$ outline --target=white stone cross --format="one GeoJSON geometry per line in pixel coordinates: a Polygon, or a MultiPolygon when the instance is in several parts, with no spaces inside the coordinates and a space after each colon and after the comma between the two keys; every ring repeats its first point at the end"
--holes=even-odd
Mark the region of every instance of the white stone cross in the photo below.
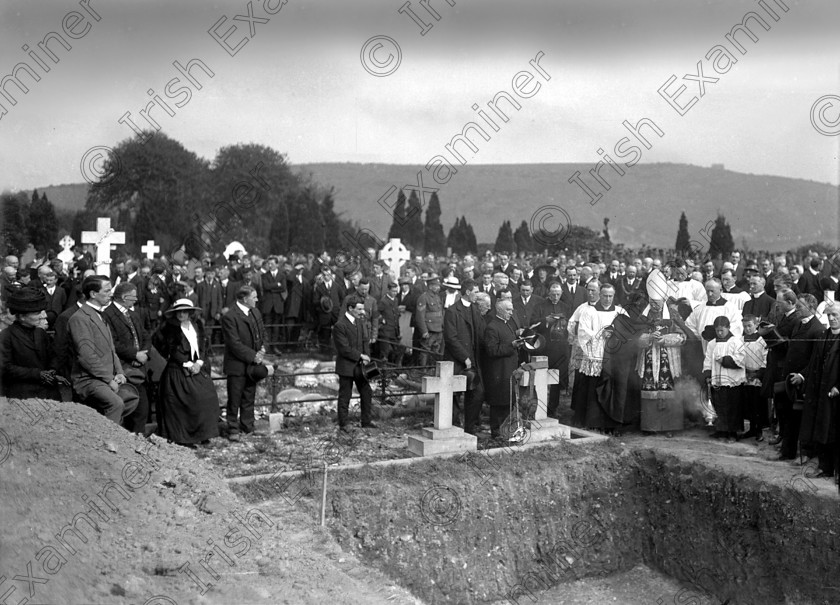
{"type": "Polygon", "coordinates": [[[111,244],[125,244],[125,232],[116,232],[110,225],[110,218],[106,217],[97,217],[97,231],[86,231],[82,232],[82,243],[87,244],[92,244],[96,246],[96,274],[110,276],[110,260],[111,244]]]}
{"type": "Polygon", "coordinates": [[[463,375],[454,375],[454,362],[448,361],[437,362],[436,376],[427,376],[422,378],[422,389],[424,393],[435,393],[434,424],[434,429],[447,429],[452,428],[453,395],[457,392],[466,392],[467,377],[463,375]]]}
{"type": "MultiPolygon", "coordinates": [[[[547,417],[547,407],[548,391],[549,385],[559,384],[559,370],[548,368],[548,356],[536,356],[531,358],[531,363],[528,365],[534,368],[534,389],[537,399],[537,408],[535,412],[534,420],[538,421],[544,421],[547,417]]],[[[526,371],[520,386],[528,386],[530,379],[530,372],[526,371]]]]}
{"type": "Polygon", "coordinates": [[[154,240],[147,240],[147,243],[141,247],[141,251],[146,254],[146,259],[153,259],[156,253],[160,252],[160,247],[155,244],[154,240]]]}
{"type": "Polygon", "coordinates": [[[400,270],[406,261],[410,259],[410,254],[406,247],[402,244],[399,238],[393,238],[380,250],[380,259],[387,262],[394,279],[398,279],[400,275],[400,270]]]}
{"type": "Polygon", "coordinates": [[[75,256],[71,249],[75,246],[75,240],[68,235],[66,235],[60,240],[59,245],[63,248],[62,252],[58,253],[57,258],[63,262],[66,269],[69,264],[74,260],[75,256]]]}

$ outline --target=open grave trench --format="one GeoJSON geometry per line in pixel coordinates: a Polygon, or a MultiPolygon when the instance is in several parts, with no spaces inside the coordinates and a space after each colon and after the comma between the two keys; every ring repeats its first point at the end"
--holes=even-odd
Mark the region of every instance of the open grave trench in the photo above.
{"type": "MultiPolygon", "coordinates": [[[[347,464],[348,446],[335,439],[331,450],[321,452],[328,465],[326,499],[323,505],[327,526],[341,547],[429,603],[598,603],[609,594],[612,602],[632,604],[840,604],[840,502],[833,482],[808,478],[807,473],[726,451],[709,453],[708,442],[646,437],[625,440],[630,444],[572,428],[569,437],[537,443],[422,458],[387,459],[369,464],[347,464]],[[599,592],[589,600],[578,600],[582,585],[626,585],[616,591],[599,592]],[[657,583],[639,582],[639,569],[649,569],[666,581],[657,583]]],[[[324,472],[316,465],[301,472],[291,471],[228,479],[233,491],[251,503],[280,498],[293,503],[317,521],[321,513],[324,472]]],[[[430,397],[403,397],[396,408],[424,407],[430,397]]]]}
{"type": "MultiPolygon", "coordinates": [[[[619,603],[684,604],[830,604],[840,602],[840,510],[835,484],[796,473],[779,474],[769,463],[733,456],[723,465],[706,454],[676,447],[671,452],[642,441],[626,446],[613,439],[598,442],[585,438],[453,456],[393,461],[327,470],[326,523],[341,547],[429,603],[601,603],[595,600],[571,600],[567,587],[603,582],[631,582],[622,578],[632,570],[650,568],[670,579],[666,584],[629,586],[619,591],[619,603]]],[[[276,498],[278,488],[295,495],[295,504],[317,521],[321,504],[323,473],[314,471],[307,486],[293,474],[230,482],[233,490],[250,503],[276,498]]]]}

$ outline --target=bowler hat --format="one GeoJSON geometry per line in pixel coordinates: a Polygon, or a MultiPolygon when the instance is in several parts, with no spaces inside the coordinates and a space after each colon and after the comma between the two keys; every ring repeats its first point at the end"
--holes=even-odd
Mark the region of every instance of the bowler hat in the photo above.
{"type": "Polygon", "coordinates": [[[248,379],[254,382],[257,382],[267,377],[268,375],[268,369],[266,365],[252,363],[247,366],[246,371],[246,375],[248,379]]]}
{"type": "Polygon", "coordinates": [[[332,299],[328,296],[325,295],[320,298],[319,303],[320,308],[322,312],[326,313],[330,313],[333,309],[333,303],[332,299]]]}
{"type": "Polygon", "coordinates": [[[365,376],[368,381],[372,380],[380,376],[380,370],[377,363],[373,360],[368,363],[363,365],[363,372],[365,376]]]}

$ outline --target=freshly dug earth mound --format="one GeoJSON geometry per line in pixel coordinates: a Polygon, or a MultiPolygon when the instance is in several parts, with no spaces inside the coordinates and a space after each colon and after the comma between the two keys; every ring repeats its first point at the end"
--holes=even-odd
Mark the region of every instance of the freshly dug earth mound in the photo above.
{"type": "Polygon", "coordinates": [[[37,400],[0,400],[0,579],[0,594],[15,605],[27,597],[30,603],[166,605],[209,605],[359,603],[415,603],[414,597],[337,548],[331,536],[315,527],[314,519],[282,501],[248,505],[230,492],[220,474],[191,451],[154,438],[150,441],[128,433],[90,409],[80,405],[37,400]]]}

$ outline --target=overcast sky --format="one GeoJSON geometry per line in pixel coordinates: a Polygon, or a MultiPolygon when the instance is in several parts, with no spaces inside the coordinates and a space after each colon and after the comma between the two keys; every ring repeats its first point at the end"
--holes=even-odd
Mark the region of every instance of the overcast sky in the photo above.
{"type": "MultiPolygon", "coordinates": [[[[25,95],[9,82],[5,89],[18,103],[0,97],[8,112],[0,118],[0,188],[21,188],[82,181],[79,162],[90,147],[113,146],[133,133],[117,120],[128,110],[140,125],[139,111],[149,102],[148,88],[162,95],[166,83],[178,75],[171,62],[201,59],[215,76],[192,72],[202,85],[182,108],[168,101],[176,116],[152,109],[163,131],[203,157],[211,158],[222,145],[255,141],[286,153],[293,164],[316,162],[377,162],[424,165],[477,114],[470,108],[475,102],[483,108],[500,91],[511,91],[513,76],[524,69],[534,72],[541,87],[468,161],[474,164],[574,162],[596,163],[598,147],[610,152],[626,133],[620,123],[649,117],[665,132],[643,156],[642,162],[722,163],[731,170],[838,183],[838,136],[821,136],[811,124],[811,107],[820,96],[840,94],[840,6],[838,0],[796,1],[764,0],[780,16],[777,23],[755,1],[649,0],[502,1],[498,0],[430,0],[439,22],[413,0],[410,7],[433,27],[424,35],[408,15],[397,12],[405,0],[289,1],[272,17],[260,1],[215,2],[204,0],[89,0],[89,12],[77,2],[0,0],[0,77],[11,73],[17,63],[27,61],[41,78],[37,83],[17,72],[30,91],[25,95]],[[753,25],[760,38],[756,44],[740,36],[746,50],[727,74],[716,74],[704,56],[752,9],[768,21],[770,32],[753,25]],[[366,40],[387,35],[401,46],[401,63],[393,74],[376,78],[364,69],[359,55],[366,40]],[[80,39],[68,38],[70,52],[53,41],[49,46],[59,59],[43,72],[21,46],[35,47],[49,32],[61,32],[62,20],[73,10],[86,17],[70,31],[90,30],[80,39]],[[674,74],[678,78],[671,91],[686,84],[681,103],[699,94],[698,82],[681,79],[701,61],[706,77],[720,77],[717,83],[706,82],[704,96],[681,118],[656,91],[674,74]],[[220,18],[219,35],[236,26],[227,42],[247,41],[233,57],[207,32],[220,18]],[[248,3],[257,21],[250,39],[249,23],[233,17],[248,14],[248,3]],[[540,77],[528,63],[542,52],[540,64],[550,79],[540,77]]],[[[823,121],[832,122],[840,112],[840,105],[824,110],[823,121]]],[[[378,48],[373,59],[386,64],[391,49],[378,48]]]]}

